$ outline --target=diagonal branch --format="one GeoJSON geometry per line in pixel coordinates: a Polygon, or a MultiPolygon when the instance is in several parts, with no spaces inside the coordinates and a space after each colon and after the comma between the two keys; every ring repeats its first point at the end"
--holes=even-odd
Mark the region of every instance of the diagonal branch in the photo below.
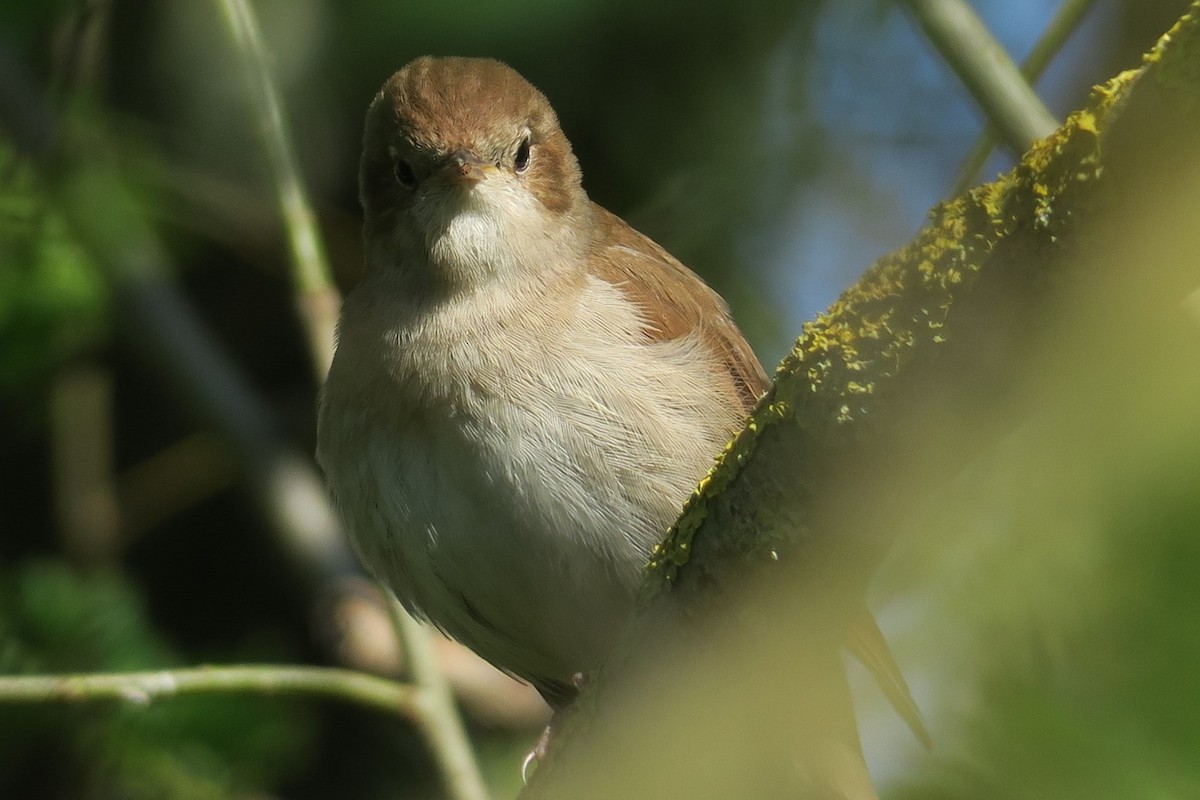
{"type": "Polygon", "coordinates": [[[1050,134],[1059,125],[1002,46],[998,43],[965,0],[905,0],[918,24],[962,81],[1006,146],[1015,154],[1023,152],[1036,140],[1050,134]]]}
{"type": "MultiPolygon", "coordinates": [[[[1056,54],[1077,28],[1094,5],[1095,0],[1065,0],[1052,21],[1034,45],[1028,56],[1020,67],[1021,74],[1031,86],[1035,85],[1056,54]]],[[[997,143],[997,138],[992,128],[987,126],[965,159],[950,195],[956,196],[965,192],[975,183],[977,177],[997,143]]]]}
{"type": "Polygon", "coordinates": [[[220,0],[220,5],[237,50],[249,93],[249,106],[256,119],[273,177],[273,183],[288,240],[294,287],[298,308],[308,336],[309,350],[318,382],[323,381],[332,360],[340,296],[331,278],[324,247],[296,160],[280,97],[268,68],[265,47],[253,13],[244,0],[220,0]]]}

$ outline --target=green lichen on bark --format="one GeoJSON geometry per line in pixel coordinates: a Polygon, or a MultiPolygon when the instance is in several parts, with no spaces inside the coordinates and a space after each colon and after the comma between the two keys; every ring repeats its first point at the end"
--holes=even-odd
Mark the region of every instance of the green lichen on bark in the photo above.
{"type": "Polygon", "coordinates": [[[1194,2],[1189,11],[1172,29],[1162,36],[1155,46],[1145,57],[1144,62],[1152,80],[1178,94],[1179,101],[1194,104],[1200,102],[1200,4],[1194,2]]]}
{"type": "Polygon", "coordinates": [[[1124,73],[1094,90],[1086,107],[1072,115],[1057,132],[1036,144],[1009,173],[932,210],[929,224],[905,248],[878,261],[820,317],[806,324],[791,353],[779,367],[772,387],[697,489],[649,563],[648,598],[685,577],[703,587],[746,561],[773,561],[795,541],[809,536],[808,503],[820,490],[820,461],[851,443],[866,440],[888,423],[895,396],[906,391],[901,379],[955,346],[970,315],[957,312],[963,306],[984,304],[998,283],[1019,286],[1021,300],[1037,298],[1043,285],[1054,281],[1064,259],[1059,257],[1105,180],[1105,136],[1145,80],[1195,101],[1200,84],[1200,3],[1194,3],[1186,16],[1161,40],[1140,70],[1124,73]],[[811,459],[812,467],[781,468],[779,458],[811,459]],[[765,460],[762,453],[766,442],[774,444],[765,460]]]}

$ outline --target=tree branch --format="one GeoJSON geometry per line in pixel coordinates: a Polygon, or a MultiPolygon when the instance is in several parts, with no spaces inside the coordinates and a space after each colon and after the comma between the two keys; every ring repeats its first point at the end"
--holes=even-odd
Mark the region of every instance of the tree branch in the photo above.
{"type": "Polygon", "coordinates": [[[220,0],[221,9],[236,47],[249,92],[249,110],[257,122],[273,177],[273,184],[288,240],[296,304],[308,336],[308,345],[317,382],[323,382],[332,361],[340,296],[331,278],[324,247],[294,154],[280,97],[267,66],[265,48],[253,12],[243,0],[220,0]]]}
{"type": "Polygon", "coordinates": [[[430,628],[414,618],[400,604],[386,587],[381,587],[387,600],[394,627],[408,656],[413,679],[420,688],[429,711],[421,721],[420,730],[437,764],[451,796],[457,800],[486,800],[489,796],[448,682],[437,661],[430,628]]]}
{"type": "Polygon", "coordinates": [[[243,665],[223,667],[208,666],[184,669],[119,673],[19,676],[0,676],[0,703],[37,703],[41,702],[80,703],[114,699],[141,705],[160,699],[198,694],[254,693],[271,695],[300,694],[322,696],[358,704],[419,720],[429,712],[418,689],[394,681],[346,669],[279,665],[243,665]]]}
{"type": "MultiPolygon", "coordinates": [[[[275,188],[289,240],[296,303],[308,337],[309,349],[317,381],[323,384],[332,361],[341,298],[330,277],[322,243],[293,153],[280,98],[266,63],[265,49],[253,12],[244,0],[219,0],[237,48],[251,94],[251,111],[257,118],[274,177],[275,188]]],[[[425,695],[430,712],[418,720],[420,729],[440,769],[450,795],[461,800],[485,800],[489,796],[448,683],[435,656],[432,630],[418,622],[393,600],[388,604],[393,626],[409,658],[414,679],[425,695]]],[[[382,594],[390,600],[392,592],[385,586],[382,594]]]]}
{"type": "MultiPolygon", "coordinates": [[[[1028,56],[1020,67],[1020,72],[1030,86],[1034,86],[1054,57],[1084,19],[1096,0],[1065,0],[1052,21],[1034,45],[1028,56]]],[[[974,184],[978,175],[997,143],[997,137],[991,126],[987,125],[965,159],[949,196],[956,196],[965,192],[974,184]]]]}
{"type": "Polygon", "coordinates": [[[918,24],[968,89],[1003,142],[1015,155],[1023,152],[1035,141],[1053,132],[1059,125],[1004,49],[993,37],[965,0],[905,0],[918,24]]]}

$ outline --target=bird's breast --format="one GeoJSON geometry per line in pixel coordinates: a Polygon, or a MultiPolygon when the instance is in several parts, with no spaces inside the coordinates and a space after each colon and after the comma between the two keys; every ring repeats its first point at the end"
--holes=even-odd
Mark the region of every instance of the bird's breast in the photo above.
{"type": "Polygon", "coordinates": [[[322,403],[321,460],[352,538],[363,559],[404,600],[490,660],[526,678],[568,680],[574,672],[590,668],[606,653],[629,611],[650,548],[659,540],[737,422],[737,412],[726,410],[710,376],[695,363],[694,342],[647,343],[641,335],[641,321],[613,286],[592,279],[568,305],[542,304],[539,314],[513,317],[487,311],[506,308],[504,300],[476,298],[473,311],[448,307],[409,325],[381,325],[374,344],[357,335],[343,336],[337,359],[379,358],[375,373],[389,376],[366,389],[342,378],[336,362],[322,403]]]}

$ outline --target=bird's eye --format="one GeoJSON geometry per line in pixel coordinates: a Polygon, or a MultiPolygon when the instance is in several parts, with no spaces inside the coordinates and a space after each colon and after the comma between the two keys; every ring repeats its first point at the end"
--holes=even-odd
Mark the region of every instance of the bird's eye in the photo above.
{"type": "Polygon", "coordinates": [[[408,161],[402,158],[398,158],[395,162],[394,171],[397,181],[403,186],[407,188],[412,188],[417,182],[415,173],[408,161]]]}
{"type": "Polygon", "coordinates": [[[529,166],[531,157],[531,145],[529,137],[527,135],[519,144],[514,157],[514,167],[516,172],[521,173],[527,170],[529,166]]]}

